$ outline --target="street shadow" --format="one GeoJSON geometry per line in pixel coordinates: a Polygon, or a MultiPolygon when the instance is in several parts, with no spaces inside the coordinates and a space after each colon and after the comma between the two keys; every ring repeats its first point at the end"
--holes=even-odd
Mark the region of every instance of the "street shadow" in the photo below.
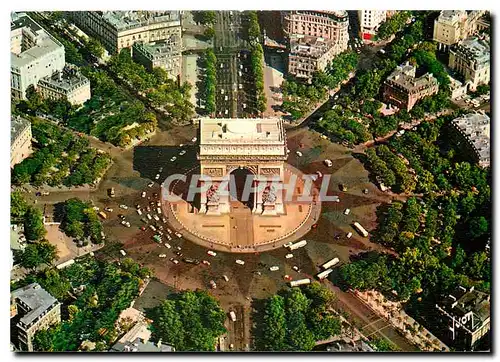
{"type": "Polygon", "coordinates": [[[161,182],[170,175],[178,173],[184,173],[196,163],[196,153],[197,147],[194,145],[186,145],[182,147],[176,146],[139,146],[134,148],[133,157],[133,170],[139,172],[140,177],[161,182]],[[156,174],[160,174],[159,180],[155,180],[156,174]],[[184,155],[179,155],[182,150],[186,152],[184,155]],[[163,168],[161,172],[159,170],[163,168]]]}

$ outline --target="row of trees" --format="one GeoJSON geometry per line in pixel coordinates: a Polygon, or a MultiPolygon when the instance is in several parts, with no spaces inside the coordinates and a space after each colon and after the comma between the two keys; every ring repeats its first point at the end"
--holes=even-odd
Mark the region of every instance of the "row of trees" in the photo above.
{"type": "Polygon", "coordinates": [[[339,107],[325,112],[322,117],[317,123],[320,130],[330,136],[342,141],[346,141],[351,144],[355,144],[365,142],[369,140],[371,136],[367,129],[366,125],[359,119],[357,119],[353,113],[348,110],[343,110],[339,107]]]}
{"type": "Polygon", "coordinates": [[[35,351],[57,352],[78,351],[84,341],[94,342],[96,346],[95,351],[107,351],[121,332],[117,329],[116,322],[121,312],[126,309],[137,295],[146,278],[152,273],[146,268],[142,268],[130,259],[123,259],[120,266],[108,262],[98,261],[91,257],[85,257],[63,270],[51,269],[37,275],[29,275],[21,284],[26,284],[36,281],[45,289],[63,303],[62,309],[63,321],[59,324],[37,332],[33,342],[35,351]]]}
{"type": "Polygon", "coordinates": [[[94,243],[98,244],[104,241],[102,234],[102,226],[96,211],[89,202],[85,202],[77,198],[73,198],[64,202],[62,206],[62,212],[61,229],[68,235],[82,241],[83,245],[88,244],[84,239],[88,238],[94,243]]]}
{"type": "Polygon", "coordinates": [[[329,306],[335,301],[336,297],[332,292],[315,282],[303,288],[293,288],[282,292],[267,299],[262,309],[258,311],[255,329],[257,349],[261,351],[311,351],[317,340],[324,340],[341,333],[341,322],[329,306]]]}
{"type": "Polygon", "coordinates": [[[202,91],[203,98],[205,101],[205,109],[208,114],[214,113],[216,109],[216,86],[217,82],[216,77],[217,72],[216,69],[217,60],[214,51],[210,48],[205,51],[203,59],[205,71],[205,76],[202,82],[203,86],[202,91]]]}
{"type": "Polygon", "coordinates": [[[45,184],[52,186],[76,186],[93,183],[100,178],[111,162],[110,156],[89,146],[89,141],[85,138],[73,135],[72,133],[41,119],[32,119],[32,132],[35,143],[36,150],[31,156],[14,166],[12,173],[12,180],[14,184],[20,185],[28,183],[38,186],[45,184]]]}
{"type": "Polygon", "coordinates": [[[263,64],[264,54],[262,46],[260,42],[261,31],[256,11],[248,11],[246,15],[248,23],[248,36],[250,44],[250,55],[251,69],[254,81],[256,101],[255,102],[257,111],[264,112],[267,106],[267,101],[264,89],[264,79],[263,64]]]}
{"type": "Polygon", "coordinates": [[[377,212],[379,224],[373,234],[375,240],[395,250],[400,256],[394,257],[375,253],[371,253],[350,264],[341,267],[341,280],[349,286],[361,290],[376,289],[390,296],[403,300],[409,298],[413,309],[419,313],[425,314],[425,309],[439,296],[452,290],[458,284],[467,287],[471,286],[489,292],[491,277],[491,265],[485,246],[490,237],[491,203],[491,171],[461,160],[460,149],[439,147],[439,145],[453,145],[449,138],[447,123],[453,116],[430,123],[424,123],[414,132],[409,131],[402,136],[391,139],[383,153],[393,152],[393,157],[400,153],[407,159],[411,168],[415,170],[417,183],[416,189],[424,194],[422,198],[409,198],[406,203],[393,202],[389,205],[380,206],[377,212]]]}
{"type": "Polygon", "coordinates": [[[205,291],[199,290],[194,291],[188,291],[170,295],[158,306],[148,312],[147,316],[153,320],[152,327],[152,338],[155,342],[160,340],[174,345],[177,351],[214,351],[217,342],[217,338],[226,332],[224,325],[226,314],[217,300],[205,291]]]}
{"type": "Polygon", "coordinates": [[[384,40],[387,39],[391,36],[403,30],[411,16],[411,13],[408,11],[399,11],[389,18],[383,23],[381,24],[377,32],[377,37],[384,40]]]}
{"type": "Polygon", "coordinates": [[[328,66],[325,71],[320,71],[315,73],[310,84],[306,84],[291,78],[285,80],[282,84],[283,101],[282,106],[283,111],[290,113],[292,119],[296,120],[302,117],[313,108],[317,105],[318,102],[325,99],[329,91],[333,90],[338,88],[342,82],[346,81],[351,73],[355,71],[358,61],[358,55],[352,51],[347,51],[336,56],[328,66]]]}
{"type": "Polygon", "coordinates": [[[171,117],[176,120],[185,121],[189,120],[193,114],[194,110],[194,106],[190,103],[190,94],[191,86],[186,82],[180,86],[169,76],[168,72],[161,68],[155,67],[152,71],[148,71],[144,66],[133,61],[131,54],[130,49],[123,49],[120,53],[111,57],[108,63],[110,70],[126,83],[132,89],[140,94],[144,94],[146,98],[151,105],[164,111],[171,117]]]}

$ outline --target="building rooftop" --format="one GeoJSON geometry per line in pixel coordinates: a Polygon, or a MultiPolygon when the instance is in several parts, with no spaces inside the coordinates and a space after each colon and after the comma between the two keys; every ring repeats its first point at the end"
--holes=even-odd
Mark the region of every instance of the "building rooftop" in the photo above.
{"type": "Polygon", "coordinates": [[[440,306],[443,310],[451,316],[456,318],[460,322],[467,328],[472,331],[473,331],[480,327],[490,316],[490,295],[473,289],[473,287],[468,290],[460,285],[457,289],[456,289],[443,300],[440,306]],[[467,315],[472,315],[471,319],[465,322],[467,315]]]}
{"type": "Polygon", "coordinates": [[[440,13],[439,17],[437,19],[438,21],[455,22],[459,20],[467,17],[467,12],[463,10],[442,10],[440,13]]]}
{"type": "Polygon", "coordinates": [[[452,120],[452,124],[461,131],[461,132],[475,148],[480,162],[483,160],[486,161],[490,159],[490,119],[486,114],[478,113],[471,113],[452,120]]]}
{"type": "Polygon", "coordinates": [[[409,92],[418,91],[422,89],[437,85],[438,83],[437,79],[430,73],[427,73],[422,76],[418,78],[415,77],[416,71],[416,67],[412,65],[408,62],[397,67],[394,72],[390,74],[386,81],[390,83],[404,89],[409,92]]]}
{"type": "Polygon", "coordinates": [[[119,31],[127,30],[164,22],[175,22],[176,24],[171,25],[180,25],[180,11],[104,11],[101,16],[111,25],[119,31]]]}
{"type": "Polygon", "coordinates": [[[452,47],[452,51],[460,55],[466,59],[473,61],[478,65],[490,65],[490,47],[489,40],[486,36],[483,40],[476,37],[472,37],[461,41],[457,44],[452,47]]]}
{"type": "Polygon", "coordinates": [[[89,83],[89,80],[79,72],[76,68],[66,65],[62,71],[55,72],[50,76],[45,77],[40,79],[40,84],[44,84],[68,92],[85,84],[89,83]]]}
{"type": "Polygon", "coordinates": [[[331,352],[374,352],[373,348],[363,341],[359,340],[358,341],[347,343],[343,341],[334,342],[327,346],[326,351],[331,352]]]}
{"type": "Polygon", "coordinates": [[[327,17],[337,21],[346,22],[350,19],[348,19],[348,14],[346,10],[323,10],[319,11],[307,10],[296,10],[292,13],[305,14],[319,16],[327,17]]]}
{"type": "Polygon", "coordinates": [[[326,41],[320,37],[306,36],[296,35],[292,35],[290,41],[290,54],[315,58],[319,58],[335,45],[333,41],[326,41]]]}
{"type": "Polygon", "coordinates": [[[62,44],[50,35],[39,25],[25,13],[12,13],[11,18],[11,65],[14,67],[21,67],[47,54],[52,52],[58,48],[63,48],[62,44]],[[30,39],[27,41],[20,41],[17,45],[13,43],[14,38],[19,36],[26,37],[30,39]],[[26,49],[22,48],[29,43],[34,45],[26,49]]]}
{"type": "Polygon", "coordinates": [[[133,341],[124,343],[120,342],[116,343],[108,352],[173,352],[176,350],[172,346],[160,343],[156,344],[144,340],[138,337],[133,341]]]}
{"type": "Polygon", "coordinates": [[[151,59],[167,56],[177,55],[181,55],[180,46],[180,38],[172,34],[171,39],[166,41],[149,43],[139,42],[135,43],[133,47],[144,55],[151,59]]]}
{"type": "Polygon", "coordinates": [[[20,116],[12,116],[11,119],[11,146],[19,136],[25,129],[31,125],[30,121],[25,119],[20,116]]]}
{"type": "Polygon", "coordinates": [[[58,303],[56,299],[46,291],[37,283],[32,283],[32,284],[16,290],[11,293],[11,297],[17,301],[18,299],[29,311],[25,315],[21,317],[20,322],[26,325],[30,324],[39,317],[55,303],[58,303]]]}

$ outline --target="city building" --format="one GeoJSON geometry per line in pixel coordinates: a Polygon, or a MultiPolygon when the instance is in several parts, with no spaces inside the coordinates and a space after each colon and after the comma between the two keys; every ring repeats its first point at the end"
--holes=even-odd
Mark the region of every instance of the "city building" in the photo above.
{"type": "Polygon", "coordinates": [[[181,49],[181,15],[179,11],[77,11],[68,13],[76,24],[91,35],[99,39],[106,49],[112,53],[119,53],[121,49],[131,47],[137,42],[151,43],[167,40],[174,36],[178,39],[177,43],[172,45],[181,49]]]}
{"type": "Polygon", "coordinates": [[[326,41],[322,38],[319,38],[307,36],[293,35],[290,40],[290,51],[288,59],[288,73],[297,77],[310,81],[314,73],[321,70],[324,70],[327,66],[338,53],[338,48],[330,41],[326,41]]]}
{"type": "Polygon", "coordinates": [[[348,341],[340,340],[339,341],[333,342],[327,345],[326,346],[326,351],[329,352],[374,352],[374,349],[372,347],[362,340],[353,341],[355,340],[348,341]]]}
{"type": "Polygon", "coordinates": [[[360,27],[361,38],[365,40],[372,40],[378,29],[381,24],[386,21],[386,10],[358,10],[358,16],[360,27]]]}
{"type": "Polygon", "coordinates": [[[349,23],[348,15],[346,11],[313,11],[297,10],[295,11],[288,11],[283,13],[283,25],[285,36],[289,39],[294,35],[300,35],[321,38],[325,41],[331,41],[338,48],[337,51],[339,53],[347,49],[349,37],[348,31],[349,23]]]}
{"type": "Polygon", "coordinates": [[[33,338],[36,332],[40,330],[47,329],[48,327],[61,321],[61,308],[60,303],[36,282],[11,292],[11,324],[13,319],[16,326],[16,334],[15,338],[19,349],[25,351],[33,351],[33,338]]]}
{"type": "Polygon", "coordinates": [[[467,153],[471,155],[475,162],[476,162],[482,167],[486,167],[490,166],[490,119],[485,113],[471,113],[455,119],[450,124],[455,131],[457,145],[465,147],[459,147],[467,153]]]}
{"type": "Polygon", "coordinates": [[[17,100],[26,99],[26,91],[31,86],[35,87],[40,79],[63,69],[65,64],[65,57],[64,48],[62,44],[54,38],[32,19],[24,13],[12,13],[11,20],[11,33],[10,37],[11,49],[11,94],[12,98],[17,100]]]}
{"type": "Polygon", "coordinates": [[[469,290],[459,285],[457,289],[443,299],[440,303],[435,305],[442,318],[441,322],[447,326],[445,333],[446,338],[452,343],[448,343],[460,349],[471,350],[482,337],[487,334],[490,329],[490,295],[476,290],[472,286],[469,290]]]}
{"type": "Polygon", "coordinates": [[[23,118],[19,116],[11,116],[11,157],[10,162],[11,168],[17,164],[21,162],[26,158],[32,153],[32,136],[31,125],[30,121],[23,118]]]}
{"type": "Polygon", "coordinates": [[[463,76],[465,83],[469,83],[469,90],[474,92],[479,84],[488,84],[490,81],[490,46],[488,37],[482,37],[482,39],[475,37],[474,37],[461,41],[450,48],[449,60],[448,64],[450,68],[463,76]]]}
{"type": "Polygon", "coordinates": [[[396,106],[400,109],[411,110],[418,100],[437,93],[439,85],[437,79],[432,74],[427,73],[417,79],[416,74],[416,67],[407,62],[399,67],[388,77],[384,83],[383,90],[383,97],[384,101],[396,106]]]}
{"type": "Polygon", "coordinates": [[[167,71],[170,76],[176,79],[181,73],[181,67],[182,55],[179,44],[180,44],[180,38],[177,39],[177,35],[172,35],[167,41],[152,43],[148,43],[138,42],[133,45],[133,57],[135,61],[143,65],[147,69],[151,71],[155,67],[159,67],[167,71]]]}
{"type": "Polygon", "coordinates": [[[450,85],[449,85],[451,93],[451,99],[457,99],[466,95],[468,90],[468,83],[463,83],[456,79],[450,76],[447,77],[449,77],[450,85]]]}
{"type": "Polygon", "coordinates": [[[87,78],[80,73],[77,68],[66,65],[63,70],[54,72],[52,75],[40,79],[36,88],[37,92],[41,94],[42,98],[55,100],[60,99],[65,99],[73,105],[81,105],[91,97],[90,82],[87,78]]]}
{"type": "Polygon", "coordinates": [[[452,45],[460,41],[465,39],[471,35],[487,26],[487,22],[483,18],[486,12],[484,11],[471,11],[468,13],[463,10],[443,10],[438,17],[434,20],[433,38],[438,44],[438,49],[443,50],[447,50],[452,45]]]}
{"type": "Polygon", "coordinates": [[[118,342],[114,345],[112,347],[108,352],[174,352],[175,350],[173,347],[167,344],[162,344],[160,340],[157,344],[144,340],[138,337],[133,341],[122,343],[124,342],[118,342]]]}

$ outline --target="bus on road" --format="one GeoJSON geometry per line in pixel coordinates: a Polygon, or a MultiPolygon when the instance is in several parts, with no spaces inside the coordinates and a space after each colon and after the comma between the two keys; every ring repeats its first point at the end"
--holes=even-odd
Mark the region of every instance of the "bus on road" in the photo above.
{"type": "Polygon", "coordinates": [[[308,277],[307,279],[302,279],[294,281],[291,281],[290,284],[291,287],[294,287],[302,285],[306,285],[311,283],[311,281],[308,277]]]}
{"type": "Polygon", "coordinates": [[[304,246],[307,245],[307,241],[306,240],[302,240],[298,242],[289,246],[290,251],[291,250],[295,250],[304,246]]]}
{"type": "Polygon", "coordinates": [[[322,280],[328,277],[328,275],[334,270],[330,268],[328,269],[327,269],[323,271],[318,274],[317,275],[316,277],[320,280],[322,280]]]}
{"type": "Polygon", "coordinates": [[[322,269],[328,269],[336,265],[339,261],[339,259],[338,258],[334,258],[330,260],[322,265],[322,269]]]}
{"type": "Polygon", "coordinates": [[[358,232],[365,237],[368,237],[368,233],[358,222],[354,222],[353,225],[358,232]]]}

